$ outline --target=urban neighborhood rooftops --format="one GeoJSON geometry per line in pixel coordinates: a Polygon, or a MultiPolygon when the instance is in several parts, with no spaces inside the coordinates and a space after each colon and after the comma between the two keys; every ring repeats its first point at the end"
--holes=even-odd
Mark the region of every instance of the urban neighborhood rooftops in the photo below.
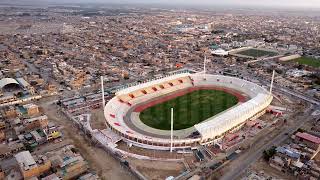
{"type": "Polygon", "coordinates": [[[284,147],[277,147],[276,150],[278,153],[281,153],[286,155],[292,158],[298,159],[299,157],[300,159],[300,154],[284,147]]]}
{"type": "Polygon", "coordinates": [[[21,169],[26,170],[36,167],[37,165],[34,159],[29,151],[23,151],[21,152],[16,154],[15,157],[15,158],[19,165],[21,169]]]}
{"type": "Polygon", "coordinates": [[[303,133],[300,132],[296,133],[296,137],[298,137],[304,139],[304,140],[309,141],[316,144],[320,144],[320,138],[307,133],[303,133]]]}

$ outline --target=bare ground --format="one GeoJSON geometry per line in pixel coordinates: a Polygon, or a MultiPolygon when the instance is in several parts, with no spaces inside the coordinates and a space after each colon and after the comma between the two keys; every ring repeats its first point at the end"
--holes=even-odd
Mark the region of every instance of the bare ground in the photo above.
{"type": "Polygon", "coordinates": [[[39,102],[42,107],[42,109],[49,118],[49,120],[57,124],[58,125],[63,126],[63,130],[62,130],[64,138],[72,140],[73,144],[78,148],[80,152],[88,162],[91,169],[93,170],[103,179],[121,180],[126,179],[126,180],[135,179],[128,171],[123,169],[117,161],[106,152],[102,149],[91,145],[84,137],[84,135],[75,127],[73,123],[64,116],[58,109],[56,105],[53,105],[47,100],[44,99],[39,102]]]}
{"type": "Polygon", "coordinates": [[[134,159],[130,159],[131,164],[135,164],[134,165],[138,171],[144,175],[147,179],[157,180],[161,180],[165,179],[170,176],[174,176],[175,177],[182,173],[185,169],[184,164],[181,162],[174,162],[156,161],[140,160],[134,159]]]}
{"type": "Polygon", "coordinates": [[[262,158],[259,159],[259,160],[251,165],[249,169],[250,170],[257,172],[260,174],[264,174],[265,176],[269,176],[273,177],[277,179],[282,179],[287,180],[294,179],[296,178],[288,174],[286,174],[280,171],[273,168],[262,158]]]}
{"type": "Polygon", "coordinates": [[[95,129],[99,129],[101,130],[106,128],[105,121],[105,119],[104,114],[102,108],[98,108],[100,109],[95,109],[91,111],[92,114],[90,123],[92,128],[95,129]]]}

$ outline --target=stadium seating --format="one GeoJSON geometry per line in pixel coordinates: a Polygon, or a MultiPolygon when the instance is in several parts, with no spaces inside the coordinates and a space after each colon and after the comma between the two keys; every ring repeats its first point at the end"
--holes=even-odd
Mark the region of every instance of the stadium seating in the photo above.
{"type": "Polygon", "coordinates": [[[193,87],[192,82],[189,76],[185,77],[184,77],[164,82],[160,84],[156,84],[145,88],[136,90],[132,92],[118,96],[118,98],[122,101],[126,103],[129,102],[130,104],[134,104],[143,101],[154,98],[155,97],[168,94],[178,90],[184,89],[188,87],[193,87]]]}
{"type": "Polygon", "coordinates": [[[260,86],[248,81],[237,79],[239,78],[231,77],[227,76],[215,75],[206,76],[206,81],[203,81],[203,75],[195,75],[191,77],[194,81],[194,86],[210,86],[214,85],[217,86],[236,90],[246,94],[252,98],[256,96],[259,93],[266,93],[266,90],[260,86]]]}
{"type": "Polygon", "coordinates": [[[233,77],[218,75],[188,74],[188,73],[163,78],[124,89],[116,93],[116,97],[112,98],[105,106],[104,112],[107,123],[112,130],[134,144],[141,147],[153,149],[159,149],[168,150],[170,143],[170,139],[159,138],[138,133],[129,128],[124,119],[128,112],[134,105],[178,91],[192,87],[219,87],[238,91],[245,94],[250,97],[250,100],[244,103],[239,104],[231,109],[194,126],[202,137],[194,138],[174,139],[173,143],[174,147],[185,148],[195,146],[202,143],[206,143],[224,135],[228,132],[238,127],[247,121],[261,115],[271,102],[273,97],[262,87],[251,82],[233,77]]]}

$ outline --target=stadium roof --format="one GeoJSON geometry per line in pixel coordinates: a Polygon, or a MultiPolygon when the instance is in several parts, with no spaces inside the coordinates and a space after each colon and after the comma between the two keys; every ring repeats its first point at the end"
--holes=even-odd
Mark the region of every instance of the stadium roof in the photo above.
{"type": "Polygon", "coordinates": [[[270,101],[272,101],[272,96],[268,95],[270,94],[265,94],[259,93],[256,97],[227,111],[217,116],[210,118],[204,122],[202,123],[196,124],[195,127],[204,139],[206,139],[214,137],[219,136],[226,132],[232,128],[243,123],[249,118],[253,116],[261,111],[269,105],[271,103],[265,103],[270,101]]]}
{"type": "Polygon", "coordinates": [[[5,86],[10,84],[14,84],[19,85],[19,84],[15,79],[11,78],[4,78],[0,80],[0,87],[1,89],[5,86]]]}

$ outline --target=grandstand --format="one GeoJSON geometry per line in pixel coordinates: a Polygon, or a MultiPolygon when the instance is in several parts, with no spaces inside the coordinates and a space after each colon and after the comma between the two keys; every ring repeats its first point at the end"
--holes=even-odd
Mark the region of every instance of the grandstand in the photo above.
{"type": "MultiPolygon", "coordinates": [[[[266,109],[270,104],[272,100],[272,95],[262,87],[251,82],[233,77],[218,75],[181,73],[139,84],[121,90],[115,93],[115,96],[105,105],[104,112],[106,123],[111,130],[123,138],[126,142],[139,147],[160,150],[169,150],[172,142],[174,150],[192,148],[201,145],[216,143],[220,139],[229,132],[241,127],[248,121],[256,118],[264,114],[266,109]],[[169,96],[176,96],[191,88],[212,88],[221,89],[226,92],[236,92],[241,95],[248,97],[247,101],[240,102],[235,106],[204,121],[197,124],[190,128],[192,133],[182,137],[170,139],[170,135],[157,134],[158,130],[150,128],[152,132],[148,132],[146,128],[133,125],[131,118],[131,113],[137,108],[141,106],[148,106],[148,102],[158,98],[164,98],[169,96]]],[[[174,134],[179,132],[174,132],[174,134]]]]}

